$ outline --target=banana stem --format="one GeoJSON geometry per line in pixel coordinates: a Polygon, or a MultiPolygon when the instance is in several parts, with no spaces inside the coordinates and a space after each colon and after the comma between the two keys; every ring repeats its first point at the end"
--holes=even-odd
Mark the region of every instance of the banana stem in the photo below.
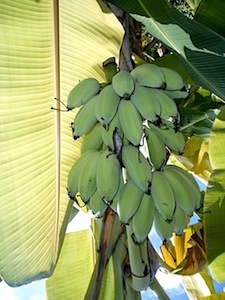
{"type": "Polygon", "coordinates": [[[209,115],[205,114],[204,115],[189,123],[181,127],[180,126],[180,131],[182,131],[195,124],[199,122],[208,118],[208,116],[209,115]]]}
{"type": "Polygon", "coordinates": [[[101,230],[100,237],[100,246],[98,258],[87,290],[84,300],[88,300],[93,299],[97,300],[99,297],[102,282],[105,270],[110,257],[115,249],[116,246],[123,232],[123,228],[121,226],[117,216],[110,207],[109,207],[105,213],[102,220],[101,230]]]}
{"type": "Polygon", "coordinates": [[[159,300],[170,300],[170,299],[165,292],[163,288],[160,284],[156,278],[154,278],[154,281],[150,284],[149,288],[150,287],[152,291],[156,294],[159,300]]]}

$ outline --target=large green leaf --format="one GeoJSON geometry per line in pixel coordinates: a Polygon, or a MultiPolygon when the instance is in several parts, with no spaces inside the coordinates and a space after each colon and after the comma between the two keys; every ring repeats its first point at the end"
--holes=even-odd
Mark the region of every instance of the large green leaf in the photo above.
{"type": "Polygon", "coordinates": [[[76,112],[65,113],[49,109],[53,105],[59,107],[59,102],[54,103],[54,96],[65,102],[69,92],[78,81],[84,78],[93,76],[100,80],[104,80],[101,65],[103,61],[112,56],[118,57],[123,31],[119,22],[106,8],[104,14],[96,0],[83,1],[79,0],[44,1],[24,0],[1,0],[0,5],[0,67],[1,71],[0,80],[0,169],[0,275],[10,286],[17,286],[52,274],[57,260],[71,208],[66,191],[66,183],[69,170],[74,160],[78,157],[81,142],[74,142],[71,133],[70,124],[76,112]]]}
{"type": "Polygon", "coordinates": [[[220,282],[225,280],[225,238],[224,240],[225,232],[225,224],[224,220],[225,210],[225,151],[224,153],[225,145],[225,107],[223,107],[214,122],[210,136],[209,149],[209,155],[213,169],[213,173],[210,178],[208,188],[205,196],[204,207],[204,224],[206,243],[207,255],[211,272],[215,280],[220,282]]]}
{"type": "Polygon", "coordinates": [[[131,14],[135,19],[143,24],[148,32],[155,37],[175,53],[180,59],[191,76],[197,84],[213,92],[223,99],[225,100],[225,87],[224,83],[225,71],[225,59],[224,55],[225,51],[225,39],[221,36],[199,23],[189,19],[180,13],[175,8],[170,7],[167,0],[137,0],[133,1],[121,0],[112,0],[110,1],[131,14]]]}
{"type": "Polygon", "coordinates": [[[195,16],[195,20],[215,31],[219,34],[223,36],[225,36],[225,20],[224,16],[225,6],[225,2],[220,0],[213,0],[215,1],[207,0],[202,0],[196,12],[195,16]]]}

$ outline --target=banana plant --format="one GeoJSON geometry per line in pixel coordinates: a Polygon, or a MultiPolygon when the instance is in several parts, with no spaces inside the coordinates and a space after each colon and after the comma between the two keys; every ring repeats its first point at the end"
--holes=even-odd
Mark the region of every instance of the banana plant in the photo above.
{"type": "MultiPolygon", "coordinates": [[[[124,33],[124,29],[106,4],[102,1],[89,0],[85,2],[78,0],[45,1],[39,0],[10,1],[4,0],[0,4],[1,43],[0,52],[2,73],[0,87],[1,118],[0,127],[0,164],[1,168],[0,183],[0,222],[1,226],[0,245],[0,277],[11,286],[19,286],[43,278],[51,277],[47,284],[48,299],[69,299],[71,294],[81,299],[85,294],[96,260],[96,243],[90,230],[64,235],[73,208],[66,191],[66,183],[69,170],[73,162],[79,157],[82,140],[73,141],[71,132],[70,123],[77,111],[64,112],[61,102],[65,102],[70,91],[79,81],[87,77],[94,77],[101,81],[106,80],[101,63],[112,56],[119,60],[119,53],[124,33]],[[84,280],[79,280],[85,268],[84,280]],[[51,110],[52,105],[56,110],[51,110]]],[[[146,0],[142,1],[109,1],[119,6],[144,25],[146,30],[171,50],[187,70],[194,83],[200,85],[216,94],[224,103],[225,93],[223,80],[225,67],[224,54],[223,18],[215,25],[212,15],[209,30],[206,20],[208,14],[200,12],[210,5],[209,0],[199,8],[196,18],[200,23],[187,19],[168,5],[167,1],[146,0]]],[[[101,300],[107,295],[115,296],[113,261],[110,259],[103,280],[103,288],[100,292],[101,300]]],[[[219,280],[225,280],[218,266],[223,266],[223,260],[217,259],[217,254],[224,255],[224,246],[221,242],[219,249],[213,249],[213,236],[215,231],[211,231],[209,247],[212,268],[216,264],[215,273],[219,272],[219,280]]],[[[221,129],[220,136],[216,141],[223,141],[223,124],[218,116],[214,132],[217,133],[217,125],[221,129]]],[[[206,230],[212,228],[212,218],[206,216],[206,230]]],[[[218,153],[210,152],[221,162],[223,155],[222,150],[218,153]]],[[[206,196],[207,209],[216,201],[206,196]]],[[[216,176],[212,183],[223,184],[216,176]]],[[[221,213],[216,204],[215,218],[221,213]]],[[[217,240],[221,238],[221,233],[216,235],[217,240]]],[[[221,224],[216,224],[216,233],[221,224]]]]}

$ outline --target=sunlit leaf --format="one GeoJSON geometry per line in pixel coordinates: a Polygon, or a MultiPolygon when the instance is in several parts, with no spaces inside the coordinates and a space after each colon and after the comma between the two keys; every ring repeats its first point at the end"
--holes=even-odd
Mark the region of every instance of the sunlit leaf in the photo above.
{"type": "Polygon", "coordinates": [[[51,278],[47,280],[46,284],[46,288],[48,300],[56,300],[61,299],[70,300],[71,298],[78,299],[83,299],[91,277],[94,267],[96,257],[94,244],[92,235],[90,230],[86,230],[67,234],[64,241],[62,249],[57,266],[51,278]]]}
{"type": "Polygon", "coordinates": [[[119,51],[123,33],[122,27],[116,18],[104,5],[100,6],[95,0],[81,1],[74,0],[50,1],[34,1],[28,0],[14,1],[2,0],[0,4],[0,66],[2,71],[0,77],[0,101],[1,105],[0,118],[0,164],[1,170],[0,179],[0,273],[2,278],[10,285],[15,286],[30,282],[36,279],[50,276],[54,269],[56,263],[71,209],[71,203],[68,199],[66,188],[67,176],[73,162],[79,156],[81,141],[74,142],[71,133],[70,123],[74,118],[76,111],[66,113],[50,110],[51,106],[59,107],[59,101],[54,102],[54,96],[65,102],[70,91],[81,79],[88,77],[95,77],[101,81],[105,80],[101,65],[106,58],[114,56],[118,59],[119,51]]]}
{"type": "Polygon", "coordinates": [[[197,273],[204,269],[206,265],[207,259],[206,260],[205,245],[203,239],[203,231],[201,222],[196,224],[192,225],[184,230],[184,234],[181,236],[174,235],[167,243],[163,244],[160,248],[165,264],[163,262],[163,266],[170,272],[182,275],[192,275],[197,273]],[[169,268],[166,267],[167,264],[169,268]]]}
{"type": "Polygon", "coordinates": [[[197,298],[200,300],[225,300],[225,293],[215,293],[217,294],[213,294],[209,296],[197,298]]]}
{"type": "MultiPolygon", "coordinates": [[[[210,176],[212,171],[212,167],[210,163],[208,151],[208,141],[196,136],[192,136],[186,143],[184,151],[185,152],[181,155],[175,155],[174,158],[178,161],[186,168],[201,178],[206,182],[208,182],[210,176]]],[[[172,157],[171,160],[172,161],[176,162],[172,157]]]]}
{"type": "Polygon", "coordinates": [[[214,279],[220,282],[225,280],[225,275],[224,271],[225,267],[225,242],[224,238],[225,232],[225,224],[224,220],[225,206],[225,155],[224,151],[225,147],[225,107],[223,107],[220,112],[213,125],[210,137],[209,146],[209,151],[210,159],[213,169],[213,173],[210,178],[204,202],[204,211],[209,213],[204,213],[204,223],[206,246],[208,261],[214,279]]]}
{"type": "Polygon", "coordinates": [[[183,276],[182,279],[183,285],[185,289],[188,299],[192,300],[196,300],[200,298],[201,297],[207,296],[211,294],[206,282],[205,281],[203,277],[202,277],[200,273],[195,274],[190,276],[183,276]]]}

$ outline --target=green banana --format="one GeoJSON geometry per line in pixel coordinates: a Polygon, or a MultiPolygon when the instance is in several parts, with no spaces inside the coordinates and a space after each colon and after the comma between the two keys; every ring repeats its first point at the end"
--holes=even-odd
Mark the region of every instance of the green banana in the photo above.
{"type": "Polygon", "coordinates": [[[164,120],[169,121],[173,123],[174,121],[178,122],[180,119],[180,115],[176,104],[174,100],[165,94],[163,90],[155,89],[156,88],[151,88],[151,93],[154,95],[151,97],[155,97],[158,101],[161,107],[160,116],[161,120],[164,121],[164,120]]]}
{"type": "Polygon", "coordinates": [[[189,191],[192,191],[193,195],[193,196],[195,199],[195,209],[197,210],[202,206],[201,201],[201,195],[199,187],[193,175],[191,174],[187,171],[177,166],[173,165],[169,165],[164,168],[170,168],[170,170],[172,170],[178,173],[183,178],[186,185],[188,185],[189,189],[189,191]]]}
{"type": "Polygon", "coordinates": [[[174,167],[172,165],[168,165],[164,167],[163,166],[162,171],[163,173],[166,177],[170,184],[174,194],[176,205],[178,206],[185,211],[186,214],[190,217],[192,216],[195,209],[196,202],[195,200],[195,196],[190,186],[190,185],[186,179],[187,178],[182,176],[182,175],[175,171],[174,167]]]}
{"type": "Polygon", "coordinates": [[[124,145],[122,149],[122,162],[128,173],[129,178],[133,181],[135,185],[145,193],[149,193],[150,189],[152,175],[150,163],[148,161],[144,156],[139,150],[139,149],[134,146],[129,144],[130,145],[124,145]]]}
{"type": "Polygon", "coordinates": [[[107,131],[103,126],[101,132],[102,136],[102,139],[105,145],[112,151],[117,150],[118,142],[117,137],[118,135],[121,139],[122,142],[123,137],[123,133],[119,117],[118,112],[117,112],[114,117],[111,121],[107,131]]]}
{"type": "Polygon", "coordinates": [[[143,243],[143,242],[146,238],[151,230],[154,219],[155,213],[155,207],[154,202],[151,195],[144,194],[141,200],[141,202],[135,214],[133,215],[131,225],[132,223],[132,227],[137,243],[143,243]]]}
{"type": "Polygon", "coordinates": [[[119,197],[116,210],[120,221],[125,224],[129,224],[128,223],[130,219],[136,212],[141,202],[144,193],[134,184],[132,180],[128,179],[127,183],[122,186],[119,197]]]}
{"type": "Polygon", "coordinates": [[[86,163],[80,172],[78,182],[78,190],[82,200],[85,203],[87,203],[92,195],[93,195],[96,189],[96,174],[98,161],[101,154],[101,151],[93,151],[93,152],[89,154],[89,158],[88,163],[86,163]]]}
{"type": "Polygon", "coordinates": [[[121,172],[121,168],[120,163],[115,153],[112,152],[108,150],[105,150],[101,155],[98,161],[97,171],[96,175],[96,179],[97,189],[100,195],[104,202],[108,203],[106,204],[111,204],[118,190],[120,181],[121,172]]]}
{"type": "Polygon", "coordinates": [[[130,74],[132,75],[136,84],[139,85],[156,88],[163,88],[165,85],[165,78],[163,73],[158,66],[157,66],[153,64],[149,64],[145,63],[147,64],[143,64],[133,69],[130,74]]]}
{"type": "Polygon", "coordinates": [[[134,104],[143,118],[153,122],[157,121],[161,112],[161,106],[158,100],[148,87],[142,86],[137,86],[134,91],[130,98],[131,100],[134,104]]]}
{"type": "Polygon", "coordinates": [[[177,235],[182,235],[184,231],[184,229],[188,226],[190,219],[185,212],[185,211],[178,206],[177,205],[174,213],[173,220],[174,231],[176,234],[177,235]]]}
{"type": "Polygon", "coordinates": [[[167,178],[162,171],[153,171],[152,176],[151,193],[155,206],[158,211],[163,217],[166,222],[170,222],[173,220],[173,216],[175,209],[175,205],[176,205],[173,191],[167,178]]]}
{"type": "Polygon", "coordinates": [[[141,245],[135,242],[134,237],[134,233],[131,225],[126,225],[127,238],[128,252],[130,267],[131,276],[131,280],[130,284],[134,290],[139,291],[139,292],[147,289],[151,281],[150,274],[150,263],[148,251],[148,243],[146,238],[141,245]]]}
{"type": "Polygon", "coordinates": [[[96,190],[92,196],[90,198],[89,203],[88,201],[87,205],[92,212],[95,218],[101,218],[105,212],[107,210],[108,206],[102,199],[99,194],[97,188],[96,190]]]}
{"type": "Polygon", "coordinates": [[[173,69],[164,67],[160,67],[160,69],[163,73],[165,78],[166,84],[166,85],[165,89],[168,90],[172,91],[181,90],[184,86],[184,82],[182,77],[178,72],[173,69]]]}
{"type": "Polygon", "coordinates": [[[186,91],[172,91],[164,90],[164,93],[168,96],[173,99],[184,99],[188,97],[189,93],[186,91]]]}
{"type": "Polygon", "coordinates": [[[183,134],[179,131],[175,131],[173,128],[164,126],[163,127],[159,127],[155,125],[150,122],[148,122],[148,125],[154,132],[156,134],[160,137],[166,146],[171,150],[180,153],[178,154],[182,154],[184,150],[185,144],[185,139],[183,134]]]}
{"type": "Polygon", "coordinates": [[[162,243],[166,243],[166,241],[167,241],[172,237],[174,229],[173,224],[173,222],[169,223],[165,221],[164,217],[156,210],[155,212],[154,225],[156,232],[160,238],[162,242],[162,243]]]}
{"type": "Polygon", "coordinates": [[[95,95],[97,96],[93,96],[84,106],[83,105],[76,115],[74,119],[74,122],[71,124],[73,132],[74,139],[77,139],[84,134],[85,134],[91,130],[97,122],[97,119],[95,113],[95,108],[97,100],[99,96],[100,95],[95,95]]]}
{"type": "Polygon", "coordinates": [[[135,145],[139,145],[143,134],[143,129],[142,120],[141,116],[136,107],[130,100],[126,100],[122,98],[119,104],[118,111],[121,126],[125,136],[131,143],[135,145]]]}
{"type": "Polygon", "coordinates": [[[98,81],[94,78],[86,78],[78,83],[71,91],[68,96],[67,103],[67,108],[68,110],[72,110],[73,108],[78,107],[85,104],[88,101],[94,96],[99,93],[100,89],[100,85],[98,81]]]}
{"type": "Polygon", "coordinates": [[[102,129],[101,123],[98,122],[89,132],[85,135],[81,145],[81,154],[89,150],[98,150],[102,149],[103,144],[102,135],[101,133],[102,129]]]}
{"type": "Polygon", "coordinates": [[[112,80],[112,84],[113,88],[117,94],[118,95],[123,98],[128,99],[129,99],[131,94],[133,93],[135,86],[134,80],[133,78],[128,71],[124,70],[122,70],[115,75],[112,80]]]}
{"type": "Polygon", "coordinates": [[[147,144],[150,161],[156,170],[160,170],[162,166],[166,164],[168,157],[168,152],[164,143],[162,140],[153,130],[146,127],[145,126],[144,131],[145,135],[147,144]]]}
{"type": "Polygon", "coordinates": [[[123,175],[121,171],[120,178],[119,187],[117,192],[110,205],[110,206],[114,212],[115,211],[117,213],[118,213],[117,210],[117,205],[119,201],[120,197],[121,191],[125,183],[124,182],[123,175]]]}
{"type": "Polygon", "coordinates": [[[104,88],[103,88],[99,95],[96,102],[95,109],[95,113],[96,117],[101,124],[102,124],[104,128],[108,129],[110,123],[116,113],[119,104],[120,98],[116,93],[113,88],[112,85],[108,85],[104,88]]]}
{"type": "Polygon", "coordinates": [[[74,163],[71,168],[68,175],[67,184],[67,189],[70,199],[76,201],[76,195],[78,192],[78,186],[79,176],[82,170],[85,166],[88,161],[89,161],[90,157],[91,154],[95,152],[94,150],[90,150],[81,155],[74,163]]]}

